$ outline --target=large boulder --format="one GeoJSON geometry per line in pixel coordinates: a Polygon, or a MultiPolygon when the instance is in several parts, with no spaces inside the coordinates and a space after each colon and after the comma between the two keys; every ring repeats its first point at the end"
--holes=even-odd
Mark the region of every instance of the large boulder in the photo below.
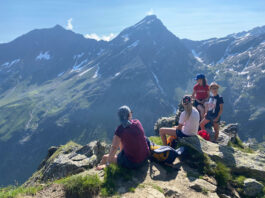
{"type": "Polygon", "coordinates": [[[163,117],[158,119],[154,126],[154,130],[157,135],[159,134],[159,129],[163,127],[172,127],[176,125],[177,124],[176,117],[177,116],[173,116],[169,117],[163,117]]]}
{"type": "Polygon", "coordinates": [[[38,182],[46,182],[52,180],[59,179],[70,175],[85,171],[85,170],[93,167],[100,162],[103,155],[109,151],[109,145],[104,142],[98,141],[94,141],[84,146],[79,145],[72,142],[69,143],[56,149],[53,147],[52,152],[50,148],[46,158],[41,164],[38,171],[25,183],[26,186],[30,186],[35,184],[38,182]]]}
{"type": "Polygon", "coordinates": [[[238,123],[232,123],[225,125],[221,125],[219,133],[218,142],[218,144],[225,146],[228,145],[229,142],[235,143],[236,141],[236,139],[238,135],[238,127],[239,129],[238,123]]]}
{"type": "Polygon", "coordinates": [[[208,155],[212,160],[217,161],[221,161],[229,167],[236,173],[241,174],[247,174],[259,180],[264,180],[265,176],[265,155],[261,153],[256,152],[250,153],[244,152],[234,148],[228,146],[224,146],[220,145],[207,141],[203,139],[199,136],[194,136],[192,137],[183,138],[179,140],[181,144],[189,147],[198,152],[202,154],[204,153],[208,155]]]}
{"type": "Polygon", "coordinates": [[[244,180],[244,194],[247,196],[252,197],[256,197],[258,194],[262,192],[263,188],[264,187],[262,183],[259,182],[254,179],[250,178],[244,180]]]}
{"type": "Polygon", "coordinates": [[[159,134],[159,129],[163,127],[172,127],[178,125],[179,118],[182,111],[183,113],[184,109],[184,108],[182,104],[180,103],[178,106],[178,111],[177,109],[176,114],[169,117],[162,117],[157,120],[154,126],[154,130],[157,135],[159,134]]]}

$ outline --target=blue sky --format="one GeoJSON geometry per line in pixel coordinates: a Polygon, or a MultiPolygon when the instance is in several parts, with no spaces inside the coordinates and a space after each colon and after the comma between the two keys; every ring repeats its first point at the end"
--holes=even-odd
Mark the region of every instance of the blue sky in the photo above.
{"type": "Polygon", "coordinates": [[[195,40],[207,39],[213,37],[221,37],[233,33],[251,29],[253,27],[265,25],[265,0],[259,0],[185,0],[106,0],[7,0],[0,0],[0,43],[8,42],[23,34],[37,28],[46,28],[59,24],[66,28],[71,29],[75,32],[94,38],[107,40],[116,35],[125,28],[136,23],[147,15],[152,13],[157,15],[169,30],[179,37],[195,40]]]}

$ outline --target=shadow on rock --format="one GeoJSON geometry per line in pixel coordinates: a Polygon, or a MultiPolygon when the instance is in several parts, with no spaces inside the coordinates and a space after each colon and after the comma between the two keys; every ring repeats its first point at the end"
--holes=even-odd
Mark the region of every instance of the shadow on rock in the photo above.
{"type": "Polygon", "coordinates": [[[150,162],[149,166],[149,170],[150,178],[154,180],[167,181],[175,179],[177,177],[180,164],[176,164],[173,166],[172,167],[164,165],[154,162],[150,162]]]}

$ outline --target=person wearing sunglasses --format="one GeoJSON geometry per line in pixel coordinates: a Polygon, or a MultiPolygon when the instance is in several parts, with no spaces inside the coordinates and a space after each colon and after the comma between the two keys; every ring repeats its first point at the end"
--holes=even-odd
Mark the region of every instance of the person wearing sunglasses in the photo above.
{"type": "Polygon", "coordinates": [[[219,135],[219,125],[221,117],[223,110],[223,103],[224,105],[223,97],[218,94],[219,85],[216,83],[214,82],[210,84],[210,91],[211,95],[206,105],[206,111],[204,119],[202,120],[200,124],[201,130],[205,130],[205,125],[210,122],[211,122],[214,128],[215,134],[214,142],[216,143],[219,135]]]}
{"type": "Polygon", "coordinates": [[[174,136],[178,138],[188,137],[190,136],[197,135],[198,130],[199,126],[200,116],[198,110],[192,105],[191,96],[184,96],[182,100],[182,104],[185,110],[181,113],[178,126],[170,128],[164,127],[160,128],[159,132],[161,138],[164,145],[167,145],[167,135],[172,136],[174,136]]]}

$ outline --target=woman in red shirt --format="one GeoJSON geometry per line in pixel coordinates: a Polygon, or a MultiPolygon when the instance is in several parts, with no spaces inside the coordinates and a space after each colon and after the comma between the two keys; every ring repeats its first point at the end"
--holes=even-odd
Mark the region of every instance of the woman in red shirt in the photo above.
{"type": "Polygon", "coordinates": [[[136,168],[142,166],[149,156],[150,152],[149,153],[149,148],[146,141],[144,130],[139,120],[135,119],[132,119],[132,112],[128,106],[123,106],[119,108],[118,114],[121,124],[117,128],[114,135],[112,144],[109,155],[104,155],[100,163],[96,169],[99,170],[103,169],[111,163],[117,164],[120,166],[131,169],[136,168]],[[119,146],[121,151],[117,156],[116,156],[119,146]]]}
{"type": "Polygon", "coordinates": [[[194,86],[193,90],[192,97],[195,101],[194,100],[194,105],[198,110],[200,114],[200,120],[202,120],[204,116],[205,110],[205,103],[209,98],[209,87],[206,80],[205,75],[201,74],[200,74],[198,75],[197,75],[195,80],[197,80],[197,84],[194,86]]]}

